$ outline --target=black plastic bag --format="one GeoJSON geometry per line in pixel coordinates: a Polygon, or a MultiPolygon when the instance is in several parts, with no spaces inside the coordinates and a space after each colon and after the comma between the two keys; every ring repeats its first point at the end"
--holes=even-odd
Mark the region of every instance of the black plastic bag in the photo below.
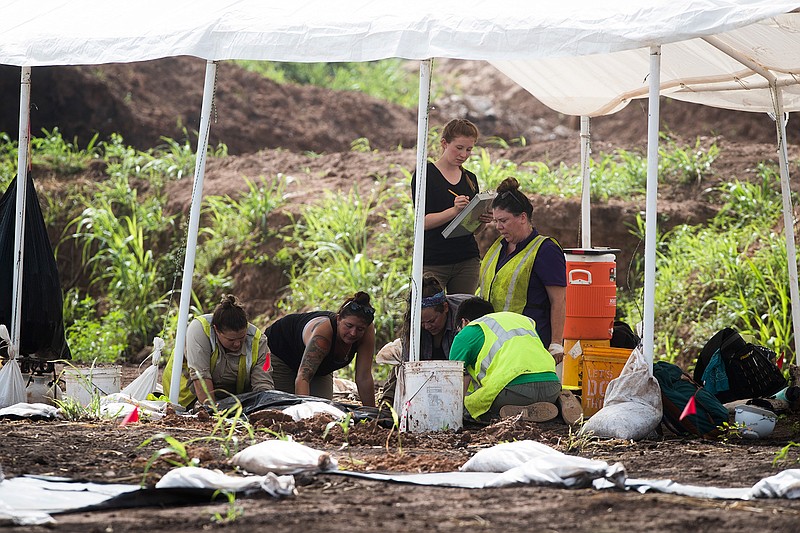
{"type": "MultiPolygon", "coordinates": [[[[26,216],[24,232],[23,269],[20,336],[20,356],[32,355],[41,360],[71,359],[70,351],[66,341],[63,322],[63,299],[57,267],[32,178],[28,175],[26,197],[26,216]]],[[[16,177],[0,199],[0,323],[11,327],[13,295],[14,255],[17,182],[16,177]]],[[[7,355],[6,349],[2,349],[0,355],[7,355]]]]}

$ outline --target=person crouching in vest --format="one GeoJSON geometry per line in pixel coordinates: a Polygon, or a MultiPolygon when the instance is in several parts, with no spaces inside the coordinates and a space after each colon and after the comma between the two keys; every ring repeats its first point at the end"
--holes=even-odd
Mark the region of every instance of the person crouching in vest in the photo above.
{"type": "Polygon", "coordinates": [[[465,409],[473,419],[511,416],[522,413],[524,419],[536,422],[543,422],[555,418],[558,414],[557,404],[562,388],[556,373],[556,361],[545,347],[537,334],[535,322],[528,317],[514,312],[493,312],[492,303],[478,297],[474,297],[461,303],[457,313],[457,321],[461,329],[454,339],[449,356],[450,360],[464,361],[465,372],[464,381],[465,409]]]}
{"type": "MultiPolygon", "coordinates": [[[[225,295],[212,314],[199,315],[188,326],[186,337],[185,357],[180,381],[179,404],[188,408],[193,406],[196,401],[203,404],[216,401],[221,396],[236,395],[248,392],[256,392],[274,389],[266,336],[262,331],[249,322],[245,311],[236,297],[232,295],[225,295]]],[[[162,383],[165,394],[169,395],[174,356],[170,356],[163,373],[162,383]]]]}

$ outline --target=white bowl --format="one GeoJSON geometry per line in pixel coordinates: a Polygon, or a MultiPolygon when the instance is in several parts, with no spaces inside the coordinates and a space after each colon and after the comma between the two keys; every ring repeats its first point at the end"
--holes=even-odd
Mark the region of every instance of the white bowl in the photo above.
{"type": "Polygon", "coordinates": [[[777,417],[773,412],[763,408],[751,405],[742,405],[735,408],[735,423],[744,425],[746,429],[742,433],[743,436],[751,438],[763,438],[769,436],[774,429],[776,423],[777,417]]]}

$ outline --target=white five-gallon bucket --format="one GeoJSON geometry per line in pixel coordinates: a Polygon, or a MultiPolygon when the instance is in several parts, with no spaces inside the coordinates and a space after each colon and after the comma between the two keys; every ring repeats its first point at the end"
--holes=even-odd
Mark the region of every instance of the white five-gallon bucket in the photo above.
{"type": "Polygon", "coordinates": [[[462,428],[463,424],[463,361],[417,361],[403,363],[397,384],[396,399],[395,408],[399,417],[400,431],[420,432],[454,430],[462,428]]]}
{"type": "Polygon", "coordinates": [[[121,366],[110,366],[108,367],[80,368],[74,367],[65,368],[63,376],[66,387],[64,395],[74,399],[83,406],[89,405],[94,395],[102,397],[114,393],[120,392],[121,378],[121,366]]]}

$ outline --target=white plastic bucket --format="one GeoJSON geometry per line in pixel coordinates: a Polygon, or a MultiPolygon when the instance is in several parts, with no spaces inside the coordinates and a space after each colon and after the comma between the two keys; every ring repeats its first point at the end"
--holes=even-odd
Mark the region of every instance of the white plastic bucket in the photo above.
{"type": "Polygon", "coordinates": [[[463,426],[463,361],[417,361],[404,363],[402,370],[403,375],[398,381],[398,396],[400,403],[397,410],[400,417],[400,431],[419,432],[457,430],[463,426]]]}
{"type": "Polygon", "coordinates": [[[120,392],[121,380],[121,366],[116,366],[85,368],[69,367],[64,370],[65,391],[64,395],[73,399],[85,406],[90,404],[94,395],[105,396],[115,393],[120,392]]]}

